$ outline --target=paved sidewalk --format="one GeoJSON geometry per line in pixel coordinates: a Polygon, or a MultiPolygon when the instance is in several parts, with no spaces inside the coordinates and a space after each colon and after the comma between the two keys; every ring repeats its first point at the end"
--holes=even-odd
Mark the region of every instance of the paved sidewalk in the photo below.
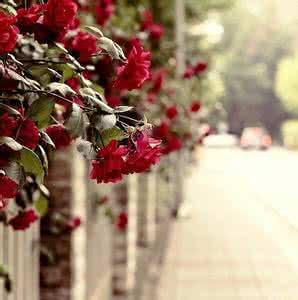
{"type": "Polygon", "coordinates": [[[262,201],[247,183],[239,162],[238,169],[234,166],[233,170],[227,168],[233,161],[233,156],[223,157],[214,150],[208,150],[202,165],[193,175],[188,183],[188,194],[187,198],[191,211],[191,217],[187,219],[180,219],[174,225],[160,282],[158,300],[247,300],[251,299],[262,300],[298,300],[298,232],[272,210],[264,205],[262,201]]]}

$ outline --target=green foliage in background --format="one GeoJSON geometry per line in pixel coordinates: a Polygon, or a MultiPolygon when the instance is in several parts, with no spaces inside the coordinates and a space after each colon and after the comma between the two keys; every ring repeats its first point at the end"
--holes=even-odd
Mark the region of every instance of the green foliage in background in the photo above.
{"type": "Polygon", "coordinates": [[[296,56],[284,58],[280,63],[279,62],[276,80],[276,91],[279,96],[280,97],[285,108],[290,114],[298,115],[298,54],[294,55],[296,56]]]}
{"type": "Polygon", "coordinates": [[[275,80],[278,63],[284,57],[291,53],[295,39],[295,26],[286,26],[281,20],[275,1],[256,1],[248,2],[244,0],[239,0],[237,4],[232,10],[228,11],[222,19],[225,30],[223,41],[219,49],[220,54],[217,64],[224,80],[225,88],[225,95],[222,100],[225,108],[228,113],[228,118],[230,126],[232,132],[239,134],[244,127],[261,124],[267,128],[273,136],[278,136],[281,123],[288,117],[286,112],[280,100],[275,91],[275,80]]]}
{"type": "Polygon", "coordinates": [[[285,146],[290,149],[298,149],[298,120],[288,120],[282,124],[282,130],[283,141],[285,146]]]}

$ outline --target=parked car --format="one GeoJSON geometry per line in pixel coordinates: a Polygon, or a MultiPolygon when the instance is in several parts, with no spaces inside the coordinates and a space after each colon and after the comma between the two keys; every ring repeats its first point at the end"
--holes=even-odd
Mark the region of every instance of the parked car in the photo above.
{"type": "Polygon", "coordinates": [[[204,146],[209,147],[233,147],[238,145],[238,140],[236,136],[235,135],[227,134],[212,134],[208,136],[203,140],[203,142],[204,146]]]}
{"type": "Polygon", "coordinates": [[[272,144],[272,139],[271,137],[265,128],[261,127],[248,127],[243,130],[240,141],[240,145],[242,149],[252,149],[267,150],[272,144]]]}

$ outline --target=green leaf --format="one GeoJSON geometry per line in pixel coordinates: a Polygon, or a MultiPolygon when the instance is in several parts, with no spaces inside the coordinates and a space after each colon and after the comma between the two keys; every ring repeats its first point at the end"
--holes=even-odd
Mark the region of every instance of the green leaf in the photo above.
{"type": "Polygon", "coordinates": [[[20,112],[8,105],[1,103],[0,104],[0,110],[2,110],[6,111],[11,114],[20,116],[21,114],[20,112]]]}
{"type": "Polygon", "coordinates": [[[45,150],[44,149],[41,145],[38,145],[39,154],[41,158],[43,166],[47,173],[49,165],[48,157],[45,150]]]}
{"type": "Polygon", "coordinates": [[[45,142],[46,144],[50,146],[54,149],[56,148],[55,144],[54,143],[50,137],[47,133],[41,130],[40,132],[41,138],[41,140],[45,142]]]}
{"type": "Polygon", "coordinates": [[[34,206],[39,215],[42,217],[46,215],[48,211],[48,199],[42,194],[40,194],[39,200],[35,201],[34,206]]]}
{"type": "Polygon", "coordinates": [[[75,74],[75,73],[71,65],[72,64],[64,64],[59,66],[59,69],[62,73],[62,77],[60,81],[61,82],[63,83],[69,79],[71,79],[75,74]]]}
{"type": "Polygon", "coordinates": [[[19,151],[23,149],[23,146],[13,139],[14,138],[9,137],[0,137],[0,145],[4,145],[3,144],[7,145],[7,146],[15,151],[19,151]]]}
{"type": "Polygon", "coordinates": [[[114,110],[115,113],[122,113],[130,111],[134,108],[130,106],[117,106],[119,107],[115,107],[114,110]]]}
{"type": "Polygon", "coordinates": [[[92,82],[92,87],[95,91],[101,95],[104,95],[105,91],[104,92],[104,88],[97,84],[93,83],[92,82]]]}
{"type": "Polygon", "coordinates": [[[88,32],[93,35],[97,38],[99,39],[100,38],[104,36],[100,29],[98,27],[92,26],[84,26],[84,29],[88,32]]]}
{"type": "Polygon", "coordinates": [[[0,265],[0,277],[4,277],[7,276],[8,273],[6,269],[3,265],[0,265]]]}
{"type": "Polygon", "coordinates": [[[20,151],[20,155],[19,162],[23,167],[26,173],[33,174],[34,174],[39,181],[43,181],[44,175],[44,171],[42,163],[40,159],[37,154],[30,149],[26,147],[22,147],[24,148],[20,151]]]}
{"type": "Polygon", "coordinates": [[[40,98],[33,102],[29,109],[28,114],[30,118],[37,122],[38,128],[42,128],[48,125],[50,120],[50,117],[55,105],[54,101],[52,101],[51,97],[47,97],[45,96],[40,98]]]}
{"type": "Polygon", "coordinates": [[[108,129],[104,130],[101,134],[104,145],[106,146],[113,140],[121,141],[122,140],[126,138],[128,138],[128,134],[123,131],[117,127],[115,127],[108,129]]]}
{"type": "Polygon", "coordinates": [[[116,125],[117,119],[115,115],[113,114],[108,114],[106,115],[100,115],[98,118],[96,123],[94,124],[95,128],[96,128],[100,131],[112,128],[116,125]]]}
{"type": "Polygon", "coordinates": [[[111,114],[112,113],[114,112],[113,108],[112,108],[102,100],[99,98],[102,98],[102,96],[91,88],[81,88],[79,92],[82,97],[88,101],[90,101],[93,105],[98,107],[99,108],[103,111],[111,114]]]}
{"type": "Polygon", "coordinates": [[[84,128],[84,121],[83,114],[81,109],[78,105],[74,103],[72,107],[72,112],[70,116],[66,121],[64,125],[66,129],[68,129],[73,137],[77,137],[82,135],[84,128]]]}
{"type": "MultiPolygon", "coordinates": [[[[55,78],[58,75],[57,74],[52,72],[55,71],[49,68],[45,65],[32,65],[34,66],[30,66],[30,67],[28,70],[29,73],[43,85],[46,85],[50,83],[53,76],[53,74],[55,78]]],[[[58,74],[59,77],[61,75],[59,74],[58,74]]]]}
{"type": "Polygon", "coordinates": [[[60,51],[65,54],[68,54],[69,53],[67,49],[63,46],[63,44],[55,42],[54,45],[55,43],[56,48],[60,51]]]}
{"type": "Polygon", "coordinates": [[[5,173],[12,179],[17,183],[20,184],[18,185],[22,184],[22,182],[24,178],[23,179],[23,174],[21,166],[16,162],[14,161],[10,161],[8,165],[4,168],[5,173]]]}
{"type": "Polygon", "coordinates": [[[110,39],[106,37],[102,37],[98,39],[98,43],[101,49],[105,50],[113,59],[121,60],[125,60],[126,58],[121,48],[118,44],[114,43],[113,40],[110,39]]]}
{"type": "Polygon", "coordinates": [[[57,92],[61,95],[65,97],[69,95],[75,96],[76,95],[77,95],[75,91],[69,86],[63,83],[53,82],[47,86],[47,90],[49,90],[51,92],[57,92]]]}

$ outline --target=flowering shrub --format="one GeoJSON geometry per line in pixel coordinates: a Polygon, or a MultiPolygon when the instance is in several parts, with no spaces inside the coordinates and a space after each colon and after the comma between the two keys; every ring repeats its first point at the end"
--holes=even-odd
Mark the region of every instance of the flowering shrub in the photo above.
{"type": "MultiPolygon", "coordinates": [[[[139,40],[134,39],[122,50],[118,43],[105,36],[97,26],[82,26],[78,16],[79,9],[86,10],[90,8],[72,0],[50,0],[44,3],[27,6],[27,0],[18,6],[10,1],[1,7],[0,16],[0,175],[0,212],[4,217],[5,224],[12,226],[15,230],[24,230],[46,213],[49,194],[43,182],[47,172],[50,153],[58,149],[63,149],[74,143],[81,154],[92,163],[90,177],[100,183],[119,182],[126,174],[145,172],[158,162],[161,154],[160,141],[151,137],[151,126],[141,111],[129,105],[121,106],[121,97],[125,97],[127,92],[141,88],[150,77],[151,55],[150,51],[146,51],[139,40]]],[[[93,13],[94,21],[103,26],[107,24],[116,9],[113,1],[97,0],[93,13]]],[[[80,225],[80,221],[73,219],[66,223],[66,227],[73,229],[80,225]]],[[[153,91],[157,92],[160,88],[162,77],[156,77],[153,91]]],[[[143,30],[152,30],[153,23],[147,23],[143,30]]],[[[150,32],[155,39],[158,34],[150,32]]]]}

